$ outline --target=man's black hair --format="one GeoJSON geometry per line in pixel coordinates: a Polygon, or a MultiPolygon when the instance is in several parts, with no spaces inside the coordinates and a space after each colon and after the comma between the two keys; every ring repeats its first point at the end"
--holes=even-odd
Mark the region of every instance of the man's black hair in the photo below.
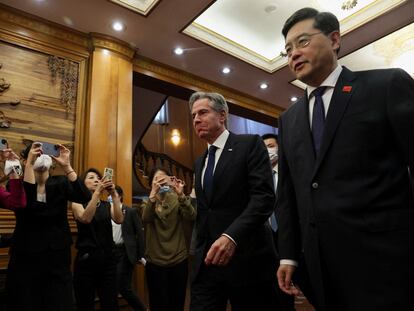
{"type": "Polygon", "coordinates": [[[268,133],[266,134],[265,134],[261,136],[263,140],[270,139],[272,138],[276,140],[277,143],[278,141],[278,135],[273,133],[268,133]]]}
{"type": "Polygon", "coordinates": [[[313,27],[320,30],[327,35],[333,31],[339,31],[340,29],[339,21],[335,15],[329,12],[320,12],[315,9],[311,8],[302,8],[289,17],[283,26],[282,33],[286,39],[287,34],[292,27],[296,24],[304,20],[311,19],[315,20],[313,27]]]}
{"type": "MultiPolygon", "coordinates": [[[[308,8],[303,8],[297,11],[292,15],[288,18],[283,27],[282,32],[283,36],[286,38],[287,34],[292,27],[296,24],[304,20],[310,19],[314,19],[313,27],[320,30],[326,35],[327,35],[334,31],[340,31],[340,25],[338,20],[336,16],[329,12],[320,12],[316,9],[307,7],[308,8]]],[[[339,49],[335,52],[339,53],[339,49]]]]}

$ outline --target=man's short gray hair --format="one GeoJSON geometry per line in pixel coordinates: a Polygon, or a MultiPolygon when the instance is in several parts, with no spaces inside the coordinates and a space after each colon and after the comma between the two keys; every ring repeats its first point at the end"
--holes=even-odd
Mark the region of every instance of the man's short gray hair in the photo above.
{"type": "Polygon", "coordinates": [[[194,102],[195,102],[200,99],[207,99],[209,100],[211,104],[210,103],[211,108],[217,112],[225,111],[227,116],[229,111],[227,103],[225,99],[221,94],[217,93],[200,92],[196,92],[191,95],[191,96],[189,100],[189,104],[190,112],[192,111],[193,106],[194,102]]]}

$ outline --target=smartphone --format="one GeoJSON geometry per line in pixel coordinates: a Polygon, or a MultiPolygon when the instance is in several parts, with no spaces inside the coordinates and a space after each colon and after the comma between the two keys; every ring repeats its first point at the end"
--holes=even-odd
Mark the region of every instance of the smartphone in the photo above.
{"type": "Polygon", "coordinates": [[[112,180],[113,174],[113,169],[111,168],[105,167],[104,172],[104,178],[107,180],[112,180]]]}
{"type": "Polygon", "coordinates": [[[0,150],[3,150],[8,148],[8,143],[6,139],[2,138],[0,138],[0,150]]]}
{"type": "Polygon", "coordinates": [[[47,142],[39,142],[42,144],[42,148],[43,154],[50,155],[58,157],[60,155],[59,146],[56,144],[51,143],[47,142]]]}

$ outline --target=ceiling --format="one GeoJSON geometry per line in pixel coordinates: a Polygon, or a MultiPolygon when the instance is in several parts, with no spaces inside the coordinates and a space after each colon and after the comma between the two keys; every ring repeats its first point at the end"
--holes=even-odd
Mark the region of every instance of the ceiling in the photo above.
{"type": "MultiPolygon", "coordinates": [[[[346,56],[344,63],[353,70],[372,68],[368,66],[384,67],[412,64],[414,49],[413,29],[414,15],[414,0],[359,0],[357,6],[350,10],[341,10],[340,6],[343,1],[311,0],[216,0],[23,0],[0,0],[4,4],[51,21],[58,23],[85,33],[96,32],[113,36],[130,44],[136,48],[138,54],[198,76],[215,82],[283,108],[289,107],[291,96],[301,96],[302,90],[291,83],[295,79],[278,55],[283,47],[283,39],[280,34],[281,28],[287,17],[300,7],[309,6],[334,12],[341,20],[343,36],[340,57],[346,56]],[[272,70],[253,63],[251,55],[263,60],[278,62],[272,70]],[[211,36],[207,40],[190,32],[194,25],[211,36]],[[115,20],[121,22],[126,28],[120,32],[113,31],[112,24],[115,20]],[[400,29],[402,32],[393,34],[385,43],[373,43],[400,29]],[[178,46],[184,49],[183,55],[177,55],[172,52],[178,46]],[[220,70],[227,65],[232,71],[225,76],[220,70]],[[265,81],[270,86],[263,90],[258,86],[265,81]],[[241,56],[236,53],[237,47],[245,53],[241,56]],[[221,39],[213,42],[214,37],[221,39]],[[390,57],[399,58],[391,61],[390,57]],[[404,57],[411,60],[404,62],[404,57]],[[140,10],[134,10],[133,5],[140,10]]],[[[413,69],[406,69],[413,75],[413,69]]]]}

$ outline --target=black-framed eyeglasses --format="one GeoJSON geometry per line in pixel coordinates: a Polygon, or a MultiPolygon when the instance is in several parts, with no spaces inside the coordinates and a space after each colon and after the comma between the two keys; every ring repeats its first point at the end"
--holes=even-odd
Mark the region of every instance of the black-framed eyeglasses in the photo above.
{"type": "Polygon", "coordinates": [[[300,49],[304,48],[309,45],[311,41],[313,36],[320,34],[324,34],[324,31],[314,33],[310,34],[306,33],[301,34],[295,38],[289,43],[285,46],[285,50],[280,53],[280,56],[289,58],[293,55],[292,54],[295,49],[300,49]]]}

